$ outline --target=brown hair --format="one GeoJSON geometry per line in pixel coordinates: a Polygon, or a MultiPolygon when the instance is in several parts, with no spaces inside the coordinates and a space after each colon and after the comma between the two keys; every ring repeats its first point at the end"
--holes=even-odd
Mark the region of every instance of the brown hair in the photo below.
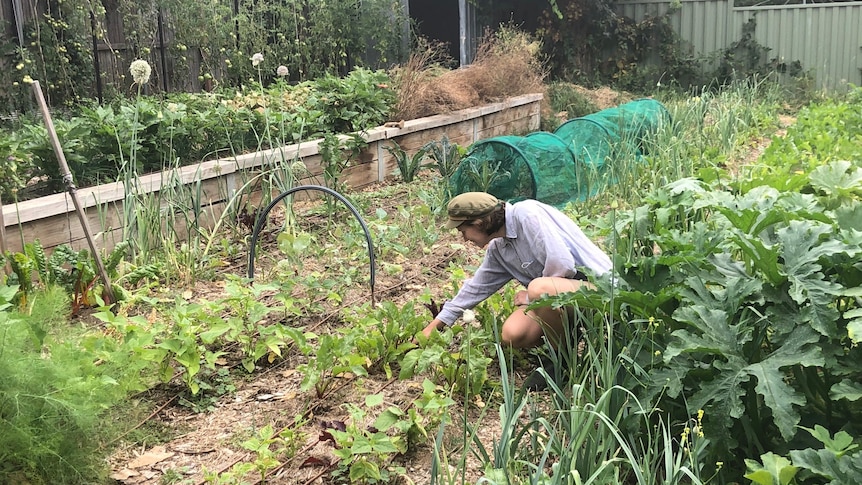
{"type": "Polygon", "coordinates": [[[484,216],[467,222],[466,223],[477,228],[487,235],[492,235],[505,225],[505,201],[500,201],[496,208],[484,216]]]}

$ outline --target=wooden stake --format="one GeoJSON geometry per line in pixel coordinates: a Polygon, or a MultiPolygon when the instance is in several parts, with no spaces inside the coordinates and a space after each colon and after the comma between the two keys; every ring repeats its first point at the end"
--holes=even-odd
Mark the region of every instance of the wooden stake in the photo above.
{"type": "Polygon", "coordinates": [[[34,81],[32,85],[35,96],[43,117],[53,149],[58,160],[65,185],[74,205],[85,236],[105,287],[105,295],[108,303],[115,302],[110,281],[91,233],[86,215],[77,197],[77,189],[75,185],[52,121],[39,81],[34,81]]]}

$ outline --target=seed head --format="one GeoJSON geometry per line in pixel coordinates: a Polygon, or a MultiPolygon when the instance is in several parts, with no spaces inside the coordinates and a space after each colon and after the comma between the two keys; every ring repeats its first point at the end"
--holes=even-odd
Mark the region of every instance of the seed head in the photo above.
{"type": "Polygon", "coordinates": [[[150,65],[145,60],[139,59],[132,62],[129,69],[134,82],[139,85],[145,85],[149,80],[152,72],[150,65]]]}

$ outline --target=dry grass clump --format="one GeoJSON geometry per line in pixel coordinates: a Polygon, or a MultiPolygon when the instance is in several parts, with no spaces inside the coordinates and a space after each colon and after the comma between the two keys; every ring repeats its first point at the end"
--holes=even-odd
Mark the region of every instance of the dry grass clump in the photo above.
{"type": "Polygon", "coordinates": [[[396,86],[398,97],[393,116],[395,120],[405,120],[449,112],[499,100],[508,97],[529,93],[544,92],[545,71],[538,57],[540,50],[539,43],[530,39],[528,35],[513,28],[505,27],[494,33],[486,33],[477,49],[477,55],[472,65],[454,70],[449,70],[439,67],[444,59],[440,45],[424,44],[414,51],[406,63],[392,70],[392,77],[396,86]]]}
{"type": "Polygon", "coordinates": [[[528,34],[510,27],[504,27],[493,33],[486,32],[477,49],[477,55],[472,65],[462,70],[461,77],[470,85],[474,87],[483,102],[490,102],[504,98],[528,93],[543,92],[544,88],[545,69],[539,59],[541,44],[537,41],[532,40],[528,34]]]}

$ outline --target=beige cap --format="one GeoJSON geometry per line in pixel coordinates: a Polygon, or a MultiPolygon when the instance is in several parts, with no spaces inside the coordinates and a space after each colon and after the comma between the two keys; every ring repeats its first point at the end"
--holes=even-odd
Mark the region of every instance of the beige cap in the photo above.
{"type": "Polygon", "coordinates": [[[466,221],[477,219],[490,213],[502,202],[494,196],[490,194],[482,192],[467,192],[452,198],[448,204],[447,209],[449,219],[444,227],[448,229],[456,228],[466,221]]]}

